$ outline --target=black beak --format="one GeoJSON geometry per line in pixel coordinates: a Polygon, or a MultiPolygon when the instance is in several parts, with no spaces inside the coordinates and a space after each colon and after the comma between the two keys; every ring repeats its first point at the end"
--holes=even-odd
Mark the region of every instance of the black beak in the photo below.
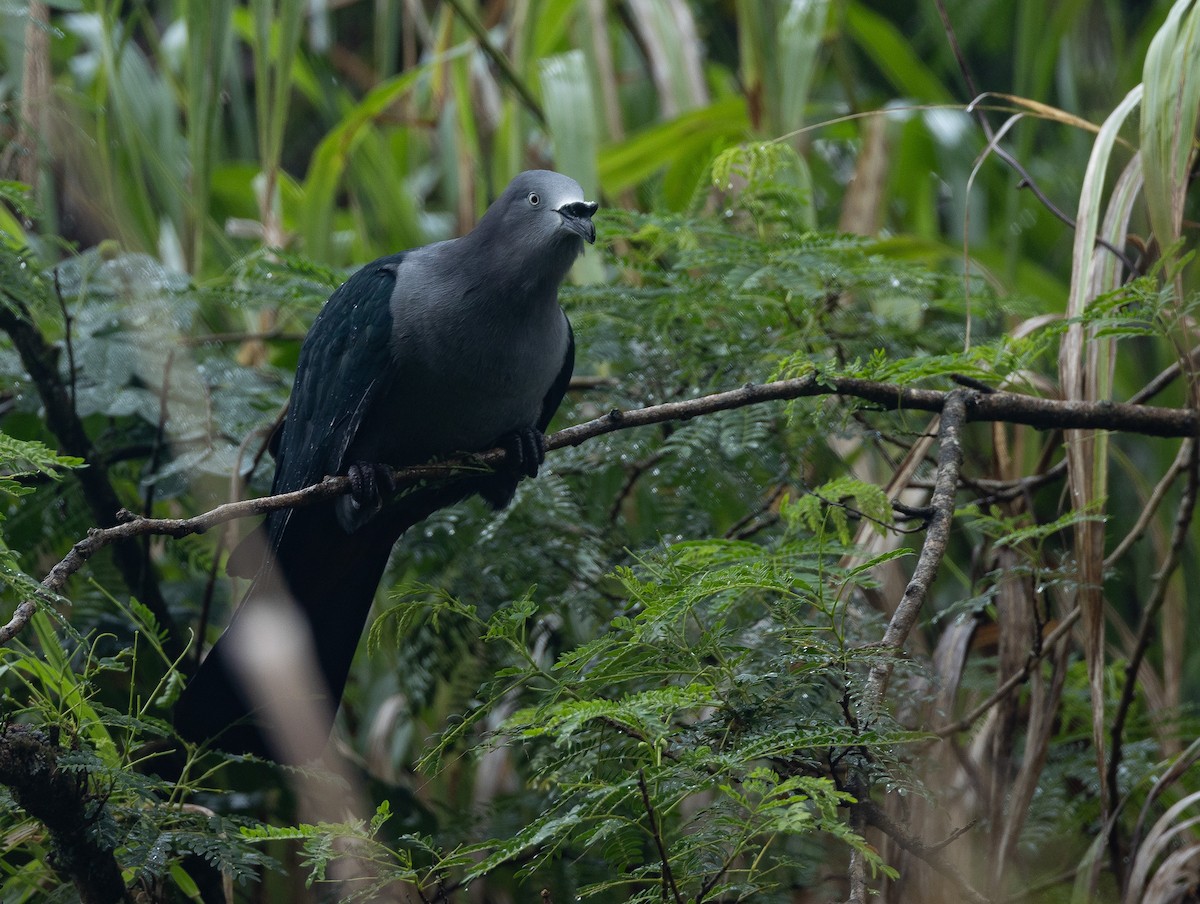
{"type": "Polygon", "coordinates": [[[596,235],[595,226],[591,219],[599,207],[596,202],[576,201],[565,205],[558,209],[564,220],[564,225],[581,236],[587,243],[594,243],[596,235]]]}

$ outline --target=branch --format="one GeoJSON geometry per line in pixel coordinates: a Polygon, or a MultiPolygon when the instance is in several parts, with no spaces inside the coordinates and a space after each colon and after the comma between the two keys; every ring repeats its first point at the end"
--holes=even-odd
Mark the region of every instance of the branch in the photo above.
{"type": "Polygon", "coordinates": [[[894,840],[900,848],[924,861],[933,869],[955,884],[963,900],[977,904],[988,904],[989,900],[971,886],[953,864],[948,861],[942,853],[943,845],[932,846],[924,843],[915,838],[889,817],[885,811],[871,800],[867,799],[851,806],[859,809],[868,824],[875,827],[894,840]]]}
{"type": "MultiPolygon", "coordinates": [[[[884,650],[899,654],[916,622],[928,590],[938,572],[949,538],[962,460],[961,431],[968,417],[968,392],[956,389],[947,396],[938,431],[939,444],[937,477],[930,503],[933,512],[914,572],[884,634],[881,644],[884,650]]],[[[865,694],[865,701],[869,711],[877,706],[885,694],[894,664],[894,657],[872,667],[865,694]]],[[[988,398],[976,396],[974,402],[988,398]]]]}
{"type": "Polygon", "coordinates": [[[638,784],[650,824],[650,829],[662,862],[663,901],[667,900],[667,890],[671,891],[677,904],[683,904],[683,898],[676,884],[670,867],[668,855],[657,816],[650,798],[643,769],[638,772],[638,784]]]}
{"type": "Polygon", "coordinates": [[[1070,630],[1081,615],[1082,610],[1078,606],[1069,612],[1052,631],[1047,634],[1041,642],[1038,650],[1030,652],[1022,668],[1012,674],[985,700],[959,720],[934,730],[933,734],[943,739],[968,729],[993,706],[1027,679],[1036,665],[1049,654],[1060,638],[1070,630]]]}
{"type": "MultiPolygon", "coordinates": [[[[915,388],[854,378],[840,378],[813,374],[764,384],[748,384],[735,390],[623,412],[616,410],[605,416],[561,431],[548,439],[547,449],[574,446],[604,433],[671,420],[680,420],[760,403],[834,394],[863,399],[885,410],[915,410],[939,413],[952,392],[915,388]]],[[[1046,429],[1096,428],[1163,437],[1191,437],[1200,432],[1200,413],[1187,409],[1165,408],[1110,402],[1075,402],[1044,399],[1016,393],[999,391],[975,396],[966,416],[969,422],[1001,421],[1046,429]]]]}
{"type": "Polygon", "coordinates": [[[46,825],[52,839],[50,862],[54,869],[73,880],[83,904],[105,904],[125,900],[126,892],[120,868],[111,849],[100,840],[114,834],[96,825],[110,819],[100,799],[88,789],[86,776],[59,768],[61,749],[45,732],[22,725],[9,725],[0,734],[0,780],[11,789],[14,799],[31,816],[46,825]]]}
{"type": "MultiPolygon", "coordinates": [[[[963,408],[965,421],[1007,421],[1049,430],[1066,427],[1108,429],[1162,437],[1195,436],[1200,428],[1200,411],[1098,402],[1063,402],[1004,392],[977,394],[958,389],[948,392],[913,388],[852,378],[828,379],[809,376],[763,384],[747,384],[739,389],[627,411],[614,410],[605,416],[559,431],[546,439],[547,451],[577,446],[591,439],[621,430],[680,420],[767,402],[834,394],[864,399],[885,410],[914,410],[941,412],[952,397],[963,408]]],[[[329,500],[349,492],[347,477],[326,477],[322,482],[294,492],[221,505],[203,514],[187,519],[149,519],[124,513],[124,523],[91,530],[41,582],[50,592],[60,592],[67,579],[101,548],[148,533],[179,537],[203,532],[228,521],[329,500]]],[[[393,474],[397,489],[478,472],[503,463],[506,453],[500,448],[466,458],[395,470],[393,474]]],[[[0,644],[4,644],[24,628],[36,608],[33,600],[22,602],[7,625],[0,627],[0,644]]]]}
{"type": "MultiPolygon", "coordinates": [[[[34,323],[27,309],[19,299],[9,296],[10,304],[0,304],[0,329],[9,335],[42,401],[47,426],[57,439],[61,452],[85,459],[89,465],[73,472],[80,485],[95,522],[101,525],[112,525],[122,505],[108,475],[106,464],[97,458],[85,429],[75,410],[59,371],[57,353],[34,323]]],[[[168,610],[151,566],[134,544],[118,544],[113,551],[113,557],[125,584],[150,610],[167,633],[166,649],[174,655],[182,650],[175,624],[168,610]]]]}

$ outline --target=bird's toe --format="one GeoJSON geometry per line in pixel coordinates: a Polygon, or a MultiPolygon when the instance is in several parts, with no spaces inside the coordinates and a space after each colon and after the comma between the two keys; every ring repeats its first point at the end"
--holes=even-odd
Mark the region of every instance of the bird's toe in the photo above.
{"type": "Polygon", "coordinates": [[[503,438],[500,444],[507,454],[505,464],[508,469],[521,476],[535,477],[545,457],[545,436],[537,428],[530,427],[515,431],[503,438]]]}
{"type": "Polygon", "coordinates": [[[522,462],[524,473],[530,477],[536,477],[539,469],[545,458],[546,449],[544,433],[534,428],[521,431],[522,462]]]}
{"type": "Polygon", "coordinates": [[[371,495],[374,489],[373,480],[373,472],[362,463],[354,463],[349,466],[347,474],[350,482],[350,495],[351,501],[355,508],[362,508],[371,495]]]}
{"type": "Polygon", "coordinates": [[[378,463],[356,462],[350,465],[347,472],[351,488],[350,496],[352,505],[356,508],[373,512],[378,510],[382,505],[384,493],[390,494],[394,489],[394,482],[391,469],[378,463]]]}

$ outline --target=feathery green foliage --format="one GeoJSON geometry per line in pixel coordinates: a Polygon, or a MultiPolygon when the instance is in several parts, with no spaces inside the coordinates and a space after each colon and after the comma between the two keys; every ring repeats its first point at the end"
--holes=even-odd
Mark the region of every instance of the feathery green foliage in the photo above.
{"type": "MultiPolygon", "coordinates": [[[[939,425],[930,415],[831,396],[751,406],[601,437],[555,453],[501,514],[473,501],[435,514],[401,541],[337,726],[351,782],[186,747],[174,758],[169,716],[190,660],[166,653],[196,627],[211,641],[237,595],[221,572],[231,533],[137,540],[138,574],[102,551],[55,596],[36,581],[96,524],[85,479],[101,469],[123,507],[153,516],[182,517],[270,484],[266,434],[283,407],[305,329],[351,265],[465,230],[515,171],[536,165],[566,169],[602,201],[599,242],[562,295],[577,335],[579,375],[555,427],[627,409],[793,376],[1073,397],[1058,361],[1070,349],[1099,400],[1125,400],[1149,384],[1161,405],[1193,401],[1196,287],[1189,231],[1194,135],[1196,3],[1032,5],[944,4],[979,89],[1021,95],[982,101],[997,143],[1028,170],[1014,177],[971,116],[937,4],[689,3],[683,0],[305,4],[298,0],[124,5],[88,0],[50,6],[53,127],[39,137],[37,205],[16,182],[0,182],[0,311],[45,340],[39,376],[11,329],[0,341],[0,599],[39,602],[33,620],[0,654],[0,762],[15,730],[75,782],[91,838],[146,900],[178,900],[227,879],[245,899],[294,900],[302,883],[339,900],[495,898],[614,901],[765,901],[853,897],[856,876],[883,900],[966,900],[969,888],[1017,901],[1119,900],[1195,853],[1186,831],[1159,862],[1152,844],[1192,798],[1197,670],[1189,650],[1197,542],[1189,517],[1189,446],[1115,433],[1097,438],[1091,502],[1062,481],[1062,435],[1003,424],[962,428],[963,467],[945,554],[914,629],[896,648],[882,642],[928,537],[939,425]],[[1104,596],[1100,642],[1071,643],[1085,555],[1104,596]],[[1075,235],[1017,181],[1027,178],[1080,222],[1075,235]],[[85,460],[55,453],[73,417],[89,445],[85,460]],[[342,811],[306,813],[307,795],[332,783],[342,811]],[[1096,737],[1114,776],[1102,781],[1096,737]],[[1107,123],[1096,143],[1080,122],[1107,123]]],[[[61,833],[31,814],[13,781],[0,794],[0,899],[69,901],[76,892],[61,833]]],[[[0,112],[11,135],[26,74],[23,15],[0,15],[0,112]]]]}

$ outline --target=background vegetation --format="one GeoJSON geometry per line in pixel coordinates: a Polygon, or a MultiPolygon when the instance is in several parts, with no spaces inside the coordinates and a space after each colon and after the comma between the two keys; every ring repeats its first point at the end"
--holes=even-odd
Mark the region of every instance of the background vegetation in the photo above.
{"type": "Polygon", "coordinates": [[[1100,399],[1195,408],[1195,200],[1190,196],[1200,84],[1200,11],[1193,2],[857,2],[853,0],[412,0],[136,0],[14,1],[0,7],[0,193],[0,591],[18,616],[0,651],[0,900],[370,900],[435,901],[946,901],[1181,900],[1196,894],[1197,652],[1196,442],[1090,430],[1057,417],[1100,399]],[[183,678],[237,596],[222,571],[227,531],[131,539],[51,572],[77,540],[129,513],[180,518],[270,487],[263,437],[285,402],[303,331],[350,266],[466,230],[513,174],[536,165],[571,173],[602,206],[599,240],[562,296],[579,338],[578,379],[555,425],[779,378],[803,378],[830,394],[619,431],[556,452],[500,516],[472,503],[439,513],[400,542],[338,722],[334,768],[289,771],[193,748],[174,753],[168,715],[183,678]],[[1001,388],[1060,403],[1040,425],[962,423],[960,401],[1001,388]],[[956,392],[941,417],[856,399],[848,378],[956,392]]]}

